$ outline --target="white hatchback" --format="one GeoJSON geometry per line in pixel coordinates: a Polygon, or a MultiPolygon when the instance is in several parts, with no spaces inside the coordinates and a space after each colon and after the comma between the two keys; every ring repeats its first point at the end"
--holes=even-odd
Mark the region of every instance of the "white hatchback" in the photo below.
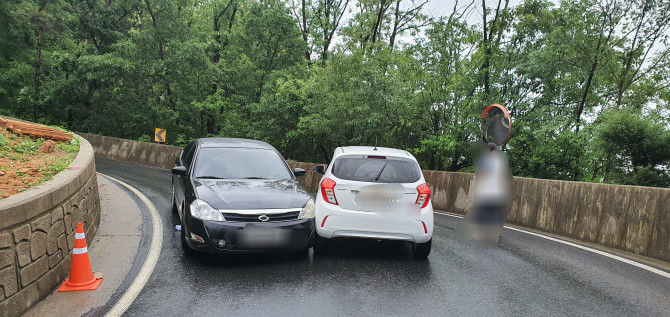
{"type": "Polygon", "coordinates": [[[315,252],[321,252],[327,247],[324,239],[342,237],[382,239],[407,241],[411,243],[415,258],[425,258],[430,254],[433,229],[433,208],[430,200],[431,191],[427,185],[415,157],[406,151],[390,148],[353,146],[336,148],[333,158],[327,169],[322,166],[315,166],[313,172],[325,175],[321,179],[316,199],[315,218],[317,236],[314,247],[315,252]]]}

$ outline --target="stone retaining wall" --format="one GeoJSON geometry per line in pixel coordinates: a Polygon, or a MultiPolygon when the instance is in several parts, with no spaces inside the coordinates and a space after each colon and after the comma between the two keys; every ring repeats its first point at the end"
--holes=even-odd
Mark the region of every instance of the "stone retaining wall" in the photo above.
{"type": "MultiPolygon", "coordinates": [[[[670,263],[670,189],[548,180],[514,177],[513,186],[513,195],[507,222],[528,228],[535,229],[663,260],[670,263]]],[[[96,152],[96,156],[129,162],[166,168],[171,168],[181,148],[170,146],[82,134],[92,142],[96,152]]],[[[473,192],[473,174],[424,170],[423,173],[432,191],[432,201],[435,210],[441,210],[461,214],[465,214],[472,204],[473,192]]],[[[288,162],[291,168],[301,167],[308,172],[299,180],[308,191],[316,192],[322,175],[312,174],[312,167],[320,164],[297,162],[288,162]]]]}
{"type": "Polygon", "coordinates": [[[83,222],[87,241],[90,244],[97,230],[100,220],[100,207],[93,149],[85,139],[76,136],[81,142],[80,150],[77,156],[67,169],[54,176],[53,179],[19,194],[0,200],[0,316],[18,316],[52,292],[69,274],[71,252],[74,242],[74,231],[78,222],[83,222]]]}

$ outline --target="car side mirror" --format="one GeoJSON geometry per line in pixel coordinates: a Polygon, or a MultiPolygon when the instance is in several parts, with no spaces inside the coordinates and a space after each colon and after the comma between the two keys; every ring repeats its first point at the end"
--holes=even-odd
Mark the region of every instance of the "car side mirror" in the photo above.
{"type": "Polygon", "coordinates": [[[298,177],[304,176],[306,173],[306,171],[304,169],[300,168],[295,168],[294,173],[295,176],[298,177]]]}
{"type": "Polygon", "coordinates": [[[314,166],[312,170],[314,172],[312,173],[321,174],[325,174],[325,167],[320,165],[316,165],[318,166],[314,166]]]}
{"type": "Polygon", "coordinates": [[[172,174],[182,176],[187,176],[188,174],[188,173],[185,166],[176,166],[171,169],[172,174]]]}

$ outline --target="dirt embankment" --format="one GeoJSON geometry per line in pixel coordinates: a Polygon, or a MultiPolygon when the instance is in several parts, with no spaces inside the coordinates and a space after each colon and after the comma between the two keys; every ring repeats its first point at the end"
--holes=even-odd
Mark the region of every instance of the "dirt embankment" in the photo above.
{"type": "Polygon", "coordinates": [[[76,156],[80,148],[76,137],[69,141],[56,141],[32,138],[27,136],[21,136],[10,132],[4,129],[0,129],[0,199],[16,194],[50,179],[59,172],[65,169],[76,156]]]}

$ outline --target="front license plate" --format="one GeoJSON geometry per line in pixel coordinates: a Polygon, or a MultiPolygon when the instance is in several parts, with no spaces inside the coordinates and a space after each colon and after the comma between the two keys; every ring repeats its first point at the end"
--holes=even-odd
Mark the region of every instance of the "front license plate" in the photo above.
{"type": "Polygon", "coordinates": [[[239,231],[237,244],[243,248],[255,249],[264,248],[275,248],[287,245],[289,241],[289,231],[282,229],[269,227],[255,226],[249,226],[244,229],[239,231]]]}

